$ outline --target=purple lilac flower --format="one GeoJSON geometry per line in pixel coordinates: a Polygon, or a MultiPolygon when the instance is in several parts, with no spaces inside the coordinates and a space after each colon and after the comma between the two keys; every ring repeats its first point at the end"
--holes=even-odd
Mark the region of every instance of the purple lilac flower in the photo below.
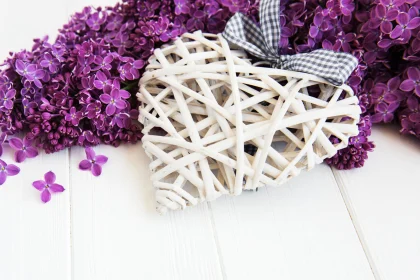
{"type": "Polygon", "coordinates": [[[113,57],[112,55],[108,55],[104,57],[100,56],[96,56],[94,59],[94,63],[98,66],[94,68],[95,71],[100,70],[108,70],[108,71],[112,69],[111,63],[112,63],[114,58],[113,57]]]}
{"type": "Polygon", "coordinates": [[[0,78],[0,89],[7,90],[11,88],[13,84],[9,79],[7,76],[2,77],[1,75],[0,78]]]}
{"type": "MultiPolygon", "coordinates": [[[[204,29],[204,22],[205,14],[203,11],[199,10],[192,10],[191,12],[193,16],[188,20],[186,24],[187,30],[191,32],[191,31],[196,30],[200,30],[204,29]]],[[[227,0],[225,1],[229,1],[231,0],[227,0]]],[[[235,1],[237,0],[232,0],[235,1]]]]}
{"type": "Polygon", "coordinates": [[[333,47],[333,50],[338,51],[350,52],[351,49],[350,42],[354,41],[356,38],[356,34],[354,33],[349,33],[339,32],[336,37],[336,41],[333,47]]]}
{"type": "Polygon", "coordinates": [[[309,34],[312,38],[321,37],[322,37],[322,32],[324,32],[332,28],[331,23],[331,22],[327,20],[324,20],[324,16],[320,13],[317,13],[314,18],[313,25],[310,27],[309,34]]]}
{"type": "Polygon", "coordinates": [[[44,61],[43,59],[40,63],[41,67],[48,68],[50,72],[55,73],[58,69],[58,67],[60,64],[59,60],[51,55],[50,53],[46,53],[44,56],[44,61]]]}
{"type": "Polygon", "coordinates": [[[376,109],[377,113],[373,115],[372,114],[371,120],[372,118],[372,123],[376,123],[383,122],[387,123],[391,122],[394,118],[394,111],[399,107],[399,103],[395,102],[397,103],[385,104],[387,103],[381,103],[376,106],[376,109]]]}
{"type": "Polygon", "coordinates": [[[344,16],[350,16],[352,13],[355,7],[355,5],[353,0],[339,0],[339,6],[340,10],[344,16]]]}
{"type": "Polygon", "coordinates": [[[50,201],[51,199],[51,192],[54,193],[60,193],[65,191],[65,189],[62,185],[58,184],[55,183],[56,179],[56,176],[51,170],[44,175],[44,180],[42,180],[34,181],[32,185],[38,190],[41,191],[41,198],[42,202],[46,203],[50,201]]]}
{"type": "Polygon", "coordinates": [[[13,176],[17,175],[20,171],[19,167],[16,166],[12,164],[8,164],[2,160],[0,158],[0,185],[3,185],[6,180],[8,176],[13,176]]]}
{"type": "Polygon", "coordinates": [[[72,107],[69,112],[69,113],[66,114],[65,119],[66,121],[70,122],[75,126],[77,126],[78,125],[80,121],[83,116],[83,113],[81,112],[76,111],[76,108],[74,107],[72,107]]]}
{"type": "Polygon", "coordinates": [[[139,15],[142,17],[152,17],[155,13],[157,9],[158,9],[160,5],[159,1],[153,0],[149,1],[141,1],[138,3],[138,7],[139,15]]]}
{"type": "Polygon", "coordinates": [[[177,15],[184,14],[188,14],[190,10],[188,0],[174,0],[175,6],[175,14],[177,15]]]}
{"type": "MultiPolygon", "coordinates": [[[[118,127],[123,128],[127,128],[130,126],[131,122],[130,115],[128,112],[123,112],[123,111],[119,113],[114,115],[112,119],[111,123],[116,124],[118,127]]],[[[127,111],[126,109],[125,111],[127,111]]]]}
{"type": "Polygon", "coordinates": [[[112,41],[113,45],[118,48],[118,52],[120,55],[124,54],[127,50],[127,48],[131,48],[134,44],[129,38],[129,35],[127,34],[121,34],[112,41]]]}
{"type": "Polygon", "coordinates": [[[92,131],[85,131],[79,136],[78,141],[79,145],[83,146],[87,145],[98,144],[97,139],[93,133],[92,131]]]}
{"type": "Polygon", "coordinates": [[[170,40],[171,34],[170,30],[168,30],[170,22],[169,21],[167,18],[162,17],[157,20],[159,21],[154,22],[154,27],[155,35],[158,36],[159,36],[159,38],[162,42],[166,42],[170,40]]]}
{"type": "Polygon", "coordinates": [[[398,24],[392,31],[390,34],[390,38],[394,39],[399,38],[406,42],[410,39],[412,33],[411,30],[416,29],[419,25],[420,27],[420,17],[410,18],[412,17],[408,14],[403,12],[397,16],[396,20],[398,24]]]}
{"type": "Polygon", "coordinates": [[[114,89],[113,89],[110,94],[101,94],[100,99],[103,103],[108,104],[106,108],[106,114],[109,116],[113,115],[116,111],[118,109],[123,109],[127,107],[127,106],[126,102],[122,99],[126,99],[130,96],[128,92],[124,90],[114,89]]]}
{"type": "Polygon", "coordinates": [[[22,76],[23,76],[29,81],[33,82],[38,88],[42,88],[42,84],[40,81],[45,75],[44,71],[40,69],[37,69],[37,66],[33,64],[27,64],[20,60],[17,60],[15,65],[16,67],[16,72],[22,76]]]}
{"type": "Polygon", "coordinates": [[[388,103],[392,103],[400,101],[402,97],[402,93],[399,89],[400,83],[400,79],[399,77],[395,77],[390,79],[387,83],[388,84],[381,83],[377,83],[375,86],[375,91],[380,92],[380,97],[376,99],[376,103],[381,103],[379,102],[384,101],[388,103]]]}
{"type": "Polygon", "coordinates": [[[12,89],[4,93],[5,92],[0,90],[0,108],[3,110],[10,110],[12,109],[14,104],[13,101],[16,95],[16,90],[12,89]]]}
{"type": "Polygon", "coordinates": [[[419,101],[418,99],[414,97],[410,97],[407,101],[407,109],[404,113],[408,116],[409,120],[415,123],[420,123],[420,106],[419,101]]]}
{"type": "Polygon", "coordinates": [[[410,96],[407,101],[407,108],[406,108],[400,113],[401,125],[402,126],[401,133],[414,135],[415,136],[419,138],[420,138],[420,103],[417,97],[415,96],[410,96]]]}
{"type": "Polygon", "coordinates": [[[111,80],[107,78],[107,77],[102,71],[98,71],[96,74],[96,79],[94,82],[94,84],[95,88],[99,89],[103,89],[107,86],[111,86],[112,82],[111,80]]]}
{"type": "Polygon", "coordinates": [[[405,3],[405,1],[403,0],[380,0],[380,3],[386,7],[388,9],[392,9],[400,7],[401,5],[405,3]]]}
{"type": "Polygon", "coordinates": [[[217,13],[217,12],[220,8],[220,6],[218,2],[214,1],[208,1],[210,2],[206,3],[203,10],[206,16],[206,17],[210,18],[217,13]]]}
{"type": "Polygon", "coordinates": [[[87,111],[87,116],[89,119],[93,119],[97,117],[101,112],[102,104],[100,101],[96,100],[94,102],[89,104],[86,109],[87,111]]]}
{"type": "Polygon", "coordinates": [[[33,94],[35,90],[32,86],[32,83],[29,81],[25,81],[23,87],[21,91],[21,95],[24,96],[33,94]]]}
{"type": "Polygon", "coordinates": [[[107,156],[101,155],[96,155],[93,149],[89,147],[88,146],[85,150],[86,155],[87,159],[81,161],[78,167],[82,170],[90,170],[94,176],[100,176],[102,172],[102,167],[108,160],[107,156]]]}
{"type": "Polygon", "coordinates": [[[41,97],[40,102],[39,108],[44,111],[53,112],[55,108],[46,98],[42,98],[41,97]]]}
{"type": "Polygon", "coordinates": [[[118,29],[121,25],[124,19],[122,15],[117,14],[113,16],[108,18],[108,22],[106,26],[106,29],[110,31],[112,31],[118,29]]]}
{"type": "Polygon", "coordinates": [[[371,28],[378,28],[380,25],[380,29],[383,33],[387,34],[391,33],[393,27],[392,23],[397,17],[399,13],[400,12],[396,9],[387,9],[384,5],[381,4],[377,5],[375,10],[376,16],[377,17],[372,18],[371,21],[371,28]]]}
{"type": "Polygon", "coordinates": [[[21,60],[16,60],[16,65],[15,63],[16,71],[19,75],[23,76],[28,79],[33,76],[36,70],[37,70],[36,65],[32,64],[28,64],[24,62],[21,60]]]}
{"type": "Polygon", "coordinates": [[[89,27],[93,30],[98,31],[103,23],[105,23],[106,19],[106,14],[97,12],[89,16],[88,20],[86,22],[89,27]]]}
{"type": "Polygon", "coordinates": [[[420,137],[420,122],[414,123],[416,122],[412,122],[409,118],[402,118],[401,121],[401,127],[402,125],[401,133],[406,134],[410,134],[418,137],[419,139],[420,137]]]}
{"type": "MultiPolygon", "coordinates": [[[[188,32],[186,28],[186,23],[187,19],[186,16],[181,15],[176,17],[175,17],[173,25],[174,29],[177,33],[179,35],[183,34],[184,33],[188,32]]],[[[209,20],[211,20],[210,18],[209,20]]]]}
{"type": "Polygon", "coordinates": [[[38,152],[36,148],[32,147],[32,139],[29,139],[26,137],[22,140],[18,138],[13,138],[9,139],[9,143],[10,147],[16,150],[15,155],[15,161],[19,163],[23,162],[26,158],[33,158],[37,156],[38,156],[38,152]]]}
{"type": "Polygon", "coordinates": [[[322,12],[322,14],[324,17],[329,16],[329,18],[333,19],[337,18],[337,16],[341,11],[340,12],[340,7],[336,4],[334,0],[330,0],[326,2],[326,7],[322,12]]]}
{"type": "Polygon", "coordinates": [[[414,90],[415,94],[419,97],[420,97],[420,72],[419,68],[416,68],[412,67],[407,70],[407,74],[408,78],[401,83],[400,88],[402,90],[407,92],[412,91],[414,90]]]}

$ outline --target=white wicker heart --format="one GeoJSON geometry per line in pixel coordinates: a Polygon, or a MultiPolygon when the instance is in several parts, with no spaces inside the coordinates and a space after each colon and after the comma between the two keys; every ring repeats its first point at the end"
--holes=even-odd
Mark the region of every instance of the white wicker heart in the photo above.
{"type": "Polygon", "coordinates": [[[309,169],[348,145],[348,138],[357,135],[360,110],[357,99],[347,85],[337,87],[316,76],[302,73],[255,66],[251,64],[245,53],[232,47],[219,35],[202,34],[197,32],[193,34],[185,34],[171,45],[156,50],[140,82],[138,97],[142,104],[140,108],[140,120],[144,127],[143,144],[147,154],[151,159],[152,182],[156,189],[157,209],[162,213],[171,210],[181,209],[199,202],[212,200],[223,194],[239,195],[244,190],[252,190],[265,185],[278,185],[299,174],[302,169],[309,169]],[[255,146],[257,151],[252,155],[244,152],[244,144],[255,146]],[[333,135],[340,140],[338,144],[333,144],[328,140],[333,135]]]}

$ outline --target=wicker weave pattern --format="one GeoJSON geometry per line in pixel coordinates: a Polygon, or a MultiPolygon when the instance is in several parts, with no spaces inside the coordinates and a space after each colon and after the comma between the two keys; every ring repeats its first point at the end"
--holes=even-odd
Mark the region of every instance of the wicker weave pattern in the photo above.
{"type": "Polygon", "coordinates": [[[357,98],[348,86],[336,87],[313,75],[251,65],[245,53],[228,46],[227,42],[219,35],[185,34],[171,46],[156,50],[141,80],[138,97],[142,104],[140,108],[140,120],[144,125],[143,145],[151,161],[152,179],[156,192],[159,213],[184,208],[202,201],[212,200],[223,194],[239,195],[243,189],[252,190],[265,185],[278,185],[299,174],[302,169],[310,169],[327,157],[333,156],[338,150],[347,146],[349,137],[357,135],[360,110],[357,98]],[[244,152],[244,144],[255,146],[257,151],[253,156],[244,152]],[[330,136],[335,136],[341,141],[333,145],[329,140],[330,136]]]}

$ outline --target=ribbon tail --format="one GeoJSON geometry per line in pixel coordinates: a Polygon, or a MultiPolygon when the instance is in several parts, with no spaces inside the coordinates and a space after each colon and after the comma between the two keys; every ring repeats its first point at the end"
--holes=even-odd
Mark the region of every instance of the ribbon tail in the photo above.
{"type": "Polygon", "coordinates": [[[260,10],[259,12],[261,28],[263,35],[264,41],[272,54],[278,55],[279,51],[279,45],[281,37],[280,16],[280,0],[260,0],[260,10]]]}
{"type": "Polygon", "coordinates": [[[282,65],[282,69],[293,71],[302,72],[315,75],[323,78],[332,84],[338,86],[344,84],[358,64],[358,60],[353,55],[346,53],[336,52],[328,50],[319,49],[308,53],[304,53],[293,55],[281,56],[282,65]]]}
{"type": "Polygon", "coordinates": [[[264,42],[265,42],[264,36],[260,28],[253,22],[244,15],[240,13],[236,13],[228,22],[224,31],[222,35],[227,41],[245,50],[255,56],[259,58],[264,60],[268,60],[266,53],[267,53],[264,42]]]}

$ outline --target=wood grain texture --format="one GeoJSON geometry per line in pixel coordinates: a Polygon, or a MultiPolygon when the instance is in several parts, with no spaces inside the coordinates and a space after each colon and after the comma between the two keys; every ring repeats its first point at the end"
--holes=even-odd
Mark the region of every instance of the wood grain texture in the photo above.
{"type": "Polygon", "coordinates": [[[260,188],[257,192],[248,192],[236,198],[223,198],[211,203],[220,248],[226,271],[227,279],[361,279],[373,279],[373,276],[339,192],[329,166],[321,165],[309,172],[305,172],[284,185],[277,187],[260,188]]]}
{"type": "Polygon", "coordinates": [[[221,279],[221,269],[208,208],[205,204],[183,212],[175,212],[165,216],[158,215],[155,210],[154,194],[149,177],[148,166],[149,162],[142,147],[138,144],[122,146],[118,148],[103,146],[96,148],[97,153],[106,155],[110,158],[100,177],[95,177],[88,172],[77,170],[78,163],[85,157],[83,149],[78,148],[72,149],[71,155],[72,213],[72,227],[74,279],[170,279],[221,279]]]}
{"type": "Polygon", "coordinates": [[[419,170],[420,164],[420,142],[413,137],[399,135],[397,126],[380,126],[373,129],[373,139],[377,145],[376,152],[371,154],[369,160],[364,168],[350,171],[335,171],[338,182],[351,203],[353,211],[353,219],[360,229],[359,233],[368,248],[381,280],[392,280],[396,279],[415,280],[420,279],[420,206],[419,202],[420,196],[419,170]]]}
{"type": "MultiPolygon", "coordinates": [[[[0,187],[0,279],[10,280],[33,279],[56,279],[71,280],[70,225],[70,220],[68,172],[67,150],[53,156],[42,154],[34,159],[28,159],[23,163],[17,164],[21,169],[21,174],[8,178],[5,184],[0,187]],[[57,177],[57,183],[61,184],[67,189],[64,193],[53,195],[52,200],[47,204],[43,204],[40,199],[40,192],[31,185],[33,181],[43,179],[44,174],[52,169],[57,177]]],[[[1,158],[9,164],[14,163],[12,150],[9,147],[1,158]]]]}

